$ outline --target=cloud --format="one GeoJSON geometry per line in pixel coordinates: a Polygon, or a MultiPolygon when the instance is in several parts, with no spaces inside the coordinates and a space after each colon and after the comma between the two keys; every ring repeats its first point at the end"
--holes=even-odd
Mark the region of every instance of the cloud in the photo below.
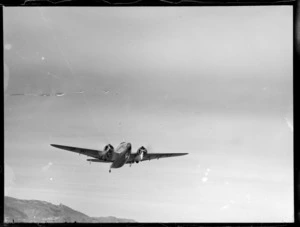
{"type": "Polygon", "coordinates": [[[50,162],[48,164],[43,167],[42,166],[42,171],[44,171],[44,172],[48,170],[53,164],[54,163],[50,162]]]}

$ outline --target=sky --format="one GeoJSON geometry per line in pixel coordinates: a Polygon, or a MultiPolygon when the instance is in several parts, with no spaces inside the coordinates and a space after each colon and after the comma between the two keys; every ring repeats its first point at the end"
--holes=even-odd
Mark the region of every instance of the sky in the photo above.
{"type": "Polygon", "coordinates": [[[4,49],[5,195],[23,199],[37,199],[57,204],[61,203],[90,216],[114,216],[144,222],[288,222],[294,221],[293,192],[293,34],[292,6],[246,6],[242,7],[61,7],[14,7],[4,7],[4,49]],[[113,170],[109,173],[109,164],[89,163],[87,157],[51,147],[51,143],[95,149],[101,149],[109,142],[116,148],[121,141],[131,142],[135,152],[142,144],[151,152],[188,152],[186,156],[147,161],[113,170]]]}

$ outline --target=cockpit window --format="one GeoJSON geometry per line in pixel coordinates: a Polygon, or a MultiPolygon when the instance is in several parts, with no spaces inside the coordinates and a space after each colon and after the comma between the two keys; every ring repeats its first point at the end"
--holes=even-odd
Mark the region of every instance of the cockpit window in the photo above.
{"type": "Polygon", "coordinates": [[[127,144],[125,143],[127,142],[121,142],[119,146],[118,146],[116,150],[117,150],[127,144]]]}

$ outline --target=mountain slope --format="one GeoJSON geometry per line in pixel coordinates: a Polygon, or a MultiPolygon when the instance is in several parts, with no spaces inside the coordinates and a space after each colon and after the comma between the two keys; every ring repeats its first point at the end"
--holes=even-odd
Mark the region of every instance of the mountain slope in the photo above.
{"type": "Polygon", "coordinates": [[[121,222],[135,222],[134,220],[126,219],[122,219],[114,217],[90,217],[82,213],[72,209],[62,204],[56,205],[44,201],[34,200],[22,200],[11,197],[5,196],[4,207],[4,216],[5,222],[55,222],[59,223],[66,222],[90,223],[103,222],[112,222],[116,223],[121,222]]]}

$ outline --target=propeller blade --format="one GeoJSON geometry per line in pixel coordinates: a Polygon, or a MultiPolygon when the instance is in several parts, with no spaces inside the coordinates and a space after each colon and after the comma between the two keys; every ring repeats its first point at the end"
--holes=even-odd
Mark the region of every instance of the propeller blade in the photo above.
{"type": "Polygon", "coordinates": [[[151,152],[153,149],[153,147],[149,144],[145,147],[148,152],[151,152]]]}

